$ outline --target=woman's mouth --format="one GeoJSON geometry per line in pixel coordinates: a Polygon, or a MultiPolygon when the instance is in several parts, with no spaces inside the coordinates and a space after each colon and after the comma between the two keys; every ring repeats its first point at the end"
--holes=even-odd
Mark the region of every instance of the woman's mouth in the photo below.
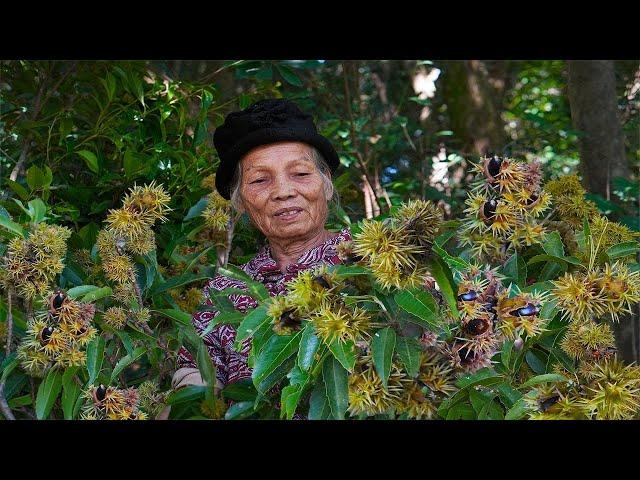
{"type": "Polygon", "coordinates": [[[274,216],[277,218],[285,220],[296,218],[301,211],[302,213],[302,208],[293,207],[292,208],[288,208],[282,209],[276,212],[274,216]]]}

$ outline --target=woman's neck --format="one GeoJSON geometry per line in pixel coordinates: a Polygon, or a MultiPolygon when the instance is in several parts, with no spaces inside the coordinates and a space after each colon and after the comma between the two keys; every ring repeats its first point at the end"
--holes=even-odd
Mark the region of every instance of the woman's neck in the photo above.
{"type": "Polygon", "coordinates": [[[285,272],[287,267],[292,264],[305,252],[324,243],[331,238],[332,234],[323,228],[316,234],[310,237],[302,239],[289,239],[283,238],[273,239],[269,239],[269,244],[272,257],[282,272],[285,272]]]}

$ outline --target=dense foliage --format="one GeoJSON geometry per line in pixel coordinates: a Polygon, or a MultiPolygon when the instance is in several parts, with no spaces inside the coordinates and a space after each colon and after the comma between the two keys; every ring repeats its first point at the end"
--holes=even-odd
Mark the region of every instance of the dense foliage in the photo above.
{"type": "MultiPolygon", "coordinates": [[[[221,62],[212,73],[176,78],[169,65],[156,62],[11,62],[2,62],[0,118],[2,185],[0,221],[3,296],[0,302],[0,406],[4,415],[19,418],[148,418],[172,404],[171,418],[368,418],[635,418],[640,408],[640,371],[617,356],[611,322],[624,322],[640,297],[637,221],[638,184],[633,177],[613,179],[610,199],[588,194],[573,173],[580,162],[564,89],[563,62],[516,62],[505,81],[510,87],[501,97],[504,142],[497,158],[470,151],[461,131],[455,131],[455,105],[436,88],[451,67],[430,62],[221,62]],[[328,228],[351,227],[354,243],[341,246],[342,265],[299,275],[286,296],[272,297],[235,267],[252,257],[264,240],[244,217],[238,217],[212,187],[217,161],[210,134],[229,111],[266,97],[286,95],[314,114],[323,133],[337,146],[344,169],[335,180],[342,202],[332,205],[328,228]],[[225,292],[210,296],[222,322],[237,325],[239,342],[251,335],[253,378],[221,390],[192,386],[170,391],[177,349],[184,344],[192,353],[205,380],[214,385],[215,369],[190,321],[192,312],[207,307],[201,285],[217,271],[244,281],[260,306],[244,315],[231,309],[225,292]],[[436,91],[415,87],[430,78],[436,91]],[[233,87],[225,86],[222,75],[230,76],[233,87]]],[[[630,166],[638,168],[637,114],[627,93],[621,97],[630,166]]]]}

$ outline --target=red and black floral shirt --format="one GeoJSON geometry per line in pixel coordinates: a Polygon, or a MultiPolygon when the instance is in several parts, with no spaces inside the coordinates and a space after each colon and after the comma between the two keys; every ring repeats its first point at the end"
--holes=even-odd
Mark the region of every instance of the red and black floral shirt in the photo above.
{"type": "MultiPolygon", "coordinates": [[[[251,278],[264,284],[272,297],[286,292],[286,283],[295,277],[301,271],[317,267],[323,264],[332,265],[341,263],[335,247],[341,242],[352,240],[349,229],[345,228],[322,244],[311,249],[302,254],[295,263],[289,265],[284,273],[280,269],[271,255],[270,247],[266,245],[257,253],[255,257],[241,267],[251,278]]],[[[217,371],[217,377],[224,386],[244,378],[251,377],[251,369],[246,365],[251,346],[251,338],[246,338],[239,352],[234,349],[236,330],[232,325],[220,324],[213,328],[203,339],[217,371]]],[[[208,294],[210,288],[219,291],[232,287],[242,289],[247,288],[244,282],[218,274],[207,282],[203,290],[206,305],[214,305],[208,294]]],[[[199,335],[205,330],[211,319],[218,315],[219,311],[197,311],[192,316],[192,322],[199,335]]],[[[243,312],[258,305],[250,295],[232,294],[228,297],[236,309],[243,312]]],[[[178,368],[187,367],[196,367],[193,356],[182,346],[178,354],[178,368]]]]}

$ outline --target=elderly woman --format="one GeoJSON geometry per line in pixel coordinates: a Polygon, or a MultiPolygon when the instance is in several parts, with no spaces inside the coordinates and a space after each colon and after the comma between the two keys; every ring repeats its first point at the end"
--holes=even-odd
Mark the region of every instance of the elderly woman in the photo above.
{"type": "MultiPolygon", "coordinates": [[[[327,202],[335,195],[330,176],[339,165],[338,156],[328,140],[318,133],[310,115],[303,114],[294,103],[283,99],[270,99],[258,102],[244,110],[229,114],[222,125],[215,131],[214,143],[221,160],[216,176],[216,188],[223,197],[231,200],[233,207],[239,212],[246,212],[252,222],[267,238],[268,242],[255,257],[241,267],[251,278],[264,284],[272,296],[284,293],[288,282],[301,271],[324,264],[332,265],[340,263],[336,250],[337,243],[351,239],[349,229],[336,233],[328,232],[325,227],[328,213],[327,202]]],[[[245,339],[239,352],[234,349],[235,330],[231,325],[219,324],[203,338],[217,371],[217,379],[222,387],[252,375],[247,360],[251,345],[251,338],[245,339]]],[[[178,368],[173,378],[174,388],[203,382],[192,356],[184,347],[179,351],[178,368]]],[[[219,291],[229,287],[247,289],[244,283],[219,274],[205,285],[206,304],[212,305],[208,291],[211,288],[219,291]]],[[[197,331],[202,333],[218,311],[204,311],[194,313],[192,321],[197,331]]],[[[257,306],[256,301],[248,295],[234,294],[229,297],[237,310],[244,311],[257,306]]]]}

